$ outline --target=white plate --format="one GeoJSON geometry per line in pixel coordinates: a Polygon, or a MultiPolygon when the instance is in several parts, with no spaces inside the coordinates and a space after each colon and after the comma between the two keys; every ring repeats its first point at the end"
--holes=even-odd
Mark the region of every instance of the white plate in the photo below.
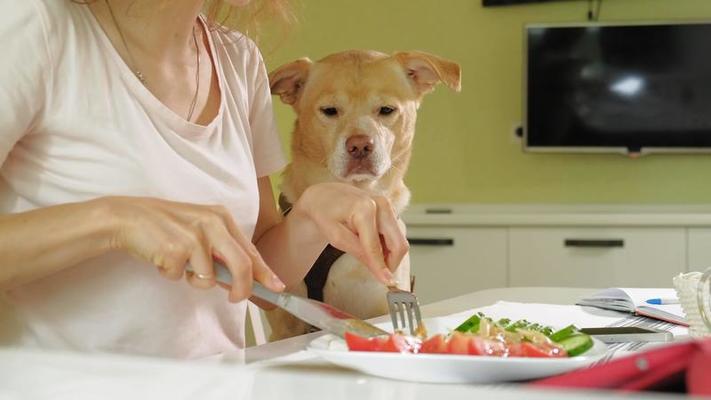
{"type": "MultiPolygon", "coordinates": [[[[594,346],[581,356],[564,358],[533,358],[515,357],[509,358],[482,356],[426,354],[407,354],[376,352],[354,352],[348,351],[345,341],[337,336],[327,334],[312,341],[308,346],[308,350],[337,365],[357,370],[370,375],[406,381],[438,383],[487,383],[528,380],[550,376],[570,371],[590,364],[600,359],[607,351],[607,345],[594,338],[594,346]]],[[[447,328],[439,326],[437,319],[424,321],[430,333],[438,333],[449,332],[447,328]]]]}

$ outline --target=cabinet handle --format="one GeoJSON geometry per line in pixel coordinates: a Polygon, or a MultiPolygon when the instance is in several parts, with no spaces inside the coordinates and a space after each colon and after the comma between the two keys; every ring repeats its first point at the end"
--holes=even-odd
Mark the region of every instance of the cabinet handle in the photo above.
{"type": "Polygon", "coordinates": [[[620,239],[565,239],[564,242],[565,247],[574,247],[597,248],[601,248],[624,247],[624,240],[620,239]]]}
{"type": "Polygon", "coordinates": [[[454,239],[450,238],[407,238],[410,245],[417,246],[454,246],[454,239]]]}
{"type": "Polygon", "coordinates": [[[425,214],[451,214],[452,212],[452,210],[448,208],[428,208],[426,209],[425,210],[425,214]]]}

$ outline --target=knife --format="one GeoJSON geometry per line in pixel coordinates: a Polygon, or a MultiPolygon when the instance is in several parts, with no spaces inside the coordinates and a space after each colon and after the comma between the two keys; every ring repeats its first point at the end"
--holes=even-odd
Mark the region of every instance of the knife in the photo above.
{"type": "MultiPolygon", "coordinates": [[[[252,295],[280,307],[297,318],[311,325],[344,338],[346,331],[365,337],[371,337],[389,335],[389,333],[371,324],[357,318],[345,312],[325,303],[287,293],[276,293],[267,289],[255,280],[252,285],[252,295]]],[[[232,279],[231,274],[227,267],[215,261],[216,280],[231,287],[232,279]]]]}

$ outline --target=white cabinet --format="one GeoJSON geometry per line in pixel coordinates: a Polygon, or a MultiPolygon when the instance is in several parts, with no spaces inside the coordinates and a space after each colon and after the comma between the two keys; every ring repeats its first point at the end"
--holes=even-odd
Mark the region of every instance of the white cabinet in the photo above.
{"type": "Polygon", "coordinates": [[[403,216],[411,238],[454,238],[453,245],[411,246],[411,266],[417,277],[417,290],[427,302],[486,288],[513,286],[617,287],[671,287],[674,275],[692,270],[702,271],[711,266],[711,206],[697,205],[659,206],[647,205],[506,205],[448,204],[421,204],[412,206],[403,216]]]}
{"type": "Polygon", "coordinates": [[[631,228],[619,227],[605,228],[511,227],[509,233],[509,254],[510,286],[614,287],[671,287],[671,278],[686,269],[686,257],[685,228],[631,228]]]}
{"type": "Polygon", "coordinates": [[[411,271],[416,277],[415,290],[421,303],[425,304],[487,288],[505,287],[507,270],[506,253],[506,229],[501,228],[443,227],[416,227],[408,226],[407,236],[410,242],[411,271]]]}
{"type": "Polygon", "coordinates": [[[689,271],[704,271],[709,267],[711,267],[711,228],[690,228],[688,231],[688,260],[687,265],[689,271]]]}

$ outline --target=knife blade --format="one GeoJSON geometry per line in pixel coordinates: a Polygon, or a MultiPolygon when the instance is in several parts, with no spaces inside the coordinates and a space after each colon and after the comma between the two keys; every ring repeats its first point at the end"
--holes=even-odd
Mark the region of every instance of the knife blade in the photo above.
{"type": "MultiPolygon", "coordinates": [[[[280,307],[297,318],[316,327],[342,337],[348,331],[363,337],[372,337],[385,335],[389,333],[371,324],[357,318],[345,312],[325,303],[287,293],[276,293],[267,289],[258,282],[254,281],[252,291],[254,296],[280,307]]],[[[233,280],[227,267],[215,261],[216,280],[230,286],[233,280]]]]}

